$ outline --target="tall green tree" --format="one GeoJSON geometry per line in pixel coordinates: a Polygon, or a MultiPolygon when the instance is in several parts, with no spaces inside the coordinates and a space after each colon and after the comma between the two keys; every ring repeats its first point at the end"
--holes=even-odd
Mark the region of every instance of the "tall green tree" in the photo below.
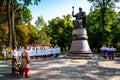
{"type": "Polygon", "coordinates": [[[7,42],[8,38],[7,36],[8,32],[7,18],[7,14],[6,9],[5,7],[0,7],[0,44],[1,46],[5,46],[7,42]]]}
{"type": "Polygon", "coordinates": [[[41,44],[47,44],[52,45],[50,43],[50,39],[51,39],[47,34],[48,29],[49,30],[47,26],[45,26],[40,29],[42,30],[39,30],[39,38],[38,42],[41,44]]]}
{"type": "Polygon", "coordinates": [[[25,6],[24,6],[20,8],[16,11],[15,18],[15,25],[16,27],[17,23],[21,23],[22,22],[26,24],[29,24],[32,19],[32,15],[30,9],[25,6]]]}
{"type": "MultiPolygon", "coordinates": [[[[87,29],[89,38],[88,38],[90,42],[90,44],[92,47],[93,48],[97,48],[101,47],[102,43],[101,45],[102,41],[102,27],[100,27],[101,25],[101,20],[100,22],[101,15],[99,14],[100,10],[101,9],[97,9],[95,10],[90,12],[87,17],[87,26],[88,24],[87,29]]],[[[111,45],[113,41],[114,37],[112,37],[112,35],[118,27],[117,25],[118,25],[115,19],[117,18],[117,13],[113,10],[110,8],[106,8],[106,14],[105,21],[106,21],[104,29],[105,43],[107,45],[111,45]]]]}
{"type": "Polygon", "coordinates": [[[39,0],[33,0],[35,1],[29,0],[18,0],[20,1],[16,0],[1,0],[0,3],[2,6],[6,6],[7,7],[8,19],[9,33],[9,37],[10,41],[9,39],[10,43],[9,41],[10,45],[9,43],[10,46],[12,41],[12,46],[13,48],[17,47],[16,42],[17,44],[16,40],[16,36],[14,24],[14,19],[16,10],[20,8],[19,7],[18,5],[21,3],[23,3],[23,5],[28,6],[32,4],[38,5],[37,4],[41,1],[39,0]]]}
{"type": "Polygon", "coordinates": [[[0,24],[0,46],[5,46],[7,42],[8,38],[7,36],[8,32],[8,27],[7,22],[0,24]]]}
{"type": "MultiPolygon", "coordinates": [[[[116,2],[120,2],[120,0],[87,0],[93,4],[92,8],[97,9],[101,9],[101,13],[100,11],[101,15],[101,19],[102,25],[101,23],[102,29],[102,44],[104,44],[104,39],[105,37],[104,32],[105,34],[104,29],[106,25],[107,20],[106,22],[105,19],[106,15],[105,17],[106,13],[106,9],[109,8],[115,8],[116,7],[115,4],[116,2]]],[[[91,8],[91,10],[92,10],[92,9],[91,8]]]]}
{"type": "MultiPolygon", "coordinates": [[[[30,10],[25,6],[24,6],[20,8],[16,11],[15,16],[15,25],[16,39],[18,47],[19,45],[23,46],[23,45],[27,44],[28,40],[29,42],[29,38],[28,33],[29,35],[28,30],[28,26],[27,26],[30,22],[32,18],[32,16],[30,10]],[[23,38],[24,36],[25,38],[26,39],[23,38]]],[[[0,24],[1,22],[0,27],[1,27],[0,31],[2,36],[1,35],[0,42],[1,40],[0,44],[1,43],[0,45],[8,45],[9,37],[8,39],[8,34],[9,30],[8,32],[7,17],[7,8],[3,7],[1,7],[0,10],[0,17],[1,19],[0,24]],[[5,35],[2,35],[3,34],[5,35]]],[[[32,36],[32,33],[31,34],[32,36]]]]}
{"type": "Polygon", "coordinates": [[[48,27],[47,27],[45,22],[42,16],[38,16],[38,18],[35,23],[36,27],[39,31],[39,37],[38,42],[41,44],[50,44],[50,37],[47,36],[46,32],[48,31],[48,27]]]}
{"type": "Polygon", "coordinates": [[[113,38],[112,42],[114,45],[115,46],[120,50],[120,37],[119,39],[120,31],[120,14],[118,13],[116,18],[114,20],[114,24],[112,24],[116,27],[112,28],[111,38],[112,37],[113,38]]]}
{"type": "Polygon", "coordinates": [[[39,29],[40,30],[43,26],[44,28],[46,24],[42,16],[38,16],[38,18],[35,23],[37,29],[39,29]]]}
{"type": "Polygon", "coordinates": [[[28,44],[38,44],[39,34],[39,30],[34,27],[33,25],[29,24],[28,23],[27,27],[29,31],[29,39],[28,44]]]}
{"type": "Polygon", "coordinates": [[[24,46],[28,43],[30,39],[30,34],[31,36],[30,31],[28,27],[30,26],[28,26],[22,22],[19,22],[15,28],[16,32],[16,36],[17,44],[18,48],[20,46],[24,46]]]}
{"type": "Polygon", "coordinates": [[[51,37],[50,43],[51,43],[53,47],[57,45],[60,47],[61,47],[62,52],[63,51],[66,50],[66,47],[70,47],[72,40],[72,35],[73,25],[71,19],[71,15],[66,15],[68,16],[63,16],[63,19],[58,17],[54,19],[53,18],[50,22],[49,20],[49,26],[48,24],[49,29],[47,30],[49,30],[47,34],[47,35],[51,37]]]}
{"type": "Polygon", "coordinates": [[[86,0],[94,5],[91,6],[91,10],[98,8],[96,9],[100,8],[98,9],[103,8],[116,8],[118,6],[114,5],[119,2],[120,2],[120,0],[86,0]]]}

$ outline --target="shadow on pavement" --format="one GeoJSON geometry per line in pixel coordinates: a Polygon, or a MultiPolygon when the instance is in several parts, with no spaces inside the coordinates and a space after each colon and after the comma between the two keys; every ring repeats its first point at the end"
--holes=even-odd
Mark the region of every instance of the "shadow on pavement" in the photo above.
{"type": "Polygon", "coordinates": [[[0,80],[19,80],[20,77],[21,79],[20,75],[17,75],[9,73],[0,73],[0,80]]]}

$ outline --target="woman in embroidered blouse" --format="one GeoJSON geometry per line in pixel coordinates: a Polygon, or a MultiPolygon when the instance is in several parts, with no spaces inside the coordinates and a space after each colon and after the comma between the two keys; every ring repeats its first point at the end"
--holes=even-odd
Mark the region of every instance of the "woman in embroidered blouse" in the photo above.
{"type": "Polygon", "coordinates": [[[22,52],[21,57],[22,60],[21,61],[22,72],[21,70],[22,78],[24,73],[25,73],[25,77],[28,78],[29,78],[28,74],[30,66],[30,57],[27,51],[27,47],[23,48],[26,49],[22,52]]]}

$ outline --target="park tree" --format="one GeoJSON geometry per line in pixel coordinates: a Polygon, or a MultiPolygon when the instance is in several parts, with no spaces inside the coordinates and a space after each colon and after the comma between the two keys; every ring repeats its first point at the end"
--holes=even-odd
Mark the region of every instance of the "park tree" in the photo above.
{"type": "MultiPolygon", "coordinates": [[[[18,45],[24,46],[29,40],[29,36],[31,36],[27,34],[29,34],[27,28],[28,30],[28,26],[27,26],[30,22],[32,18],[32,16],[30,10],[25,6],[23,7],[18,9],[15,14],[15,25],[14,23],[15,27],[16,37],[17,45],[20,46],[18,45]]],[[[0,41],[1,45],[7,45],[8,43],[8,34],[9,30],[8,32],[7,16],[7,12],[5,8],[3,7],[1,8],[0,9],[1,12],[0,13],[1,22],[0,20],[1,24],[0,25],[1,27],[0,32],[1,30],[1,35],[4,36],[0,38],[1,42],[0,41]],[[3,34],[5,35],[2,35],[3,34]]]]}
{"type": "Polygon", "coordinates": [[[1,0],[0,3],[0,7],[6,7],[8,16],[8,20],[9,34],[9,40],[10,38],[9,42],[9,46],[12,46],[13,48],[17,47],[16,43],[17,45],[16,39],[15,26],[14,27],[15,23],[14,24],[15,15],[16,11],[21,7],[18,5],[24,6],[28,6],[32,4],[38,5],[37,4],[41,1],[39,0],[33,0],[35,1],[29,0],[1,0]]]}
{"type": "Polygon", "coordinates": [[[120,0],[86,0],[94,5],[91,6],[91,9],[93,9],[100,8],[98,9],[103,8],[116,8],[118,6],[114,5],[119,2],[120,2],[120,0]]]}
{"type": "Polygon", "coordinates": [[[87,0],[93,4],[93,6],[91,6],[91,10],[98,9],[100,9],[101,10],[99,14],[101,14],[101,19],[100,17],[102,24],[101,23],[102,29],[102,44],[106,44],[104,42],[105,40],[104,39],[105,37],[104,32],[105,34],[104,29],[106,25],[106,22],[108,21],[105,21],[106,13],[107,8],[111,8],[112,9],[116,8],[115,3],[120,2],[120,0],[87,0]]]}
{"type": "Polygon", "coordinates": [[[30,34],[29,36],[30,30],[27,28],[29,27],[22,22],[21,23],[19,22],[15,28],[16,32],[16,36],[17,44],[18,48],[20,46],[25,46],[28,42],[30,38],[30,34]]]}
{"type": "Polygon", "coordinates": [[[47,36],[47,32],[49,27],[47,27],[45,22],[42,16],[38,16],[38,18],[35,23],[36,27],[39,31],[39,37],[38,42],[41,44],[50,44],[50,37],[47,36]]]}
{"type": "Polygon", "coordinates": [[[30,24],[28,24],[27,27],[29,31],[29,39],[28,44],[37,44],[38,43],[39,35],[39,30],[35,28],[36,27],[30,24]]]}
{"type": "Polygon", "coordinates": [[[46,26],[46,24],[42,16],[38,16],[38,17],[35,23],[37,29],[40,30],[41,28],[46,26]]]}
{"type": "Polygon", "coordinates": [[[66,50],[67,47],[70,47],[72,39],[72,35],[73,25],[71,20],[71,16],[69,15],[65,15],[67,16],[63,16],[63,18],[56,17],[56,18],[49,21],[48,23],[49,23],[48,27],[49,27],[47,34],[47,35],[51,37],[50,43],[51,43],[53,47],[57,45],[57,46],[61,47],[62,52],[63,51],[66,50]]]}
{"type": "MultiPolygon", "coordinates": [[[[103,36],[102,32],[103,30],[101,26],[102,22],[101,24],[101,15],[98,13],[100,13],[100,9],[95,9],[95,10],[90,12],[87,17],[87,27],[88,33],[89,39],[88,37],[90,45],[92,48],[100,48],[102,44],[101,45],[102,41],[102,34],[103,36]]],[[[106,22],[104,28],[104,33],[105,39],[104,37],[104,42],[106,45],[110,45],[115,41],[113,41],[114,39],[113,34],[115,33],[113,32],[117,32],[115,30],[119,28],[118,24],[116,19],[117,17],[118,16],[116,12],[110,8],[106,8],[106,15],[105,20],[106,22]]]]}
{"type": "Polygon", "coordinates": [[[47,44],[52,45],[50,43],[50,39],[51,39],[47,34],[48,29],[49,30],[47,26],[45,26],[40,29],[42,30],[39,30],[39,38],[38,42],[41,44],[47,44]]]}
{"type": "Polygon", "coordinates": [[[0,46],[2,46],[6,45],[8,38],[7,36],[8,32],[8,27],[7,22],[0,24],[0,46]]]}
{"type": "Polygon", "coordinates": [[[6,9],[5,7],[0,7],[0,46],[4,46],[5,44],[6,42],[7,44],[8,36],[7,38],[8,30],[7,18],[7,14],[6,9]]]}
{"type": "MultiPolygon", "coordinates": [[[[32,18],[31,12],[26,6],[22,6],[24,7],[20,8],[16,11],[15,18],[15,24],[16,28],[15,26],[16,36],[17,46],[25,46],[25,43],[26,45],[29,41],[30,37],[32,34],[30,34],[30,30],[27,28],[29,28],[28,24],[29,25],[32,18]]],[[[31,25],[30,25],[30,26],[34,27],[31,25]]]]}
{"type": "Polygon", "coordinates": [[[101,22],[100,19],[100,14],[98,14],[99,12],[99,10],[93,10],[95,11],[91,11],[87,16],[87,28],[86,26],[89,38],[88,39],[90,40],[88,40],[91,47],[92,48],[96,48],[101,45],[102,39],[101,41],[102,35],[102,27],[100,27],[101,22]],[[99,43],[99,44],[98,45],[98,43],[99,43]]]}
{"type": "Polygon", "coordinates": [[[16,12],[15,17],[15,26],[18,26],[16,25],[22,22],[26,24],[29,24],[32,19],[32,15],[30,9],[25,6],[21,7],[23,8],[19,8],[16,12]]]}
{"type": "Polygon", "coordinates": [[[112,28],[112,32],[111,37],[113,38],[112,43],[115,44],[113,45],[117,47],[120,52],[120,37],[119,39],[120,31],[120,13],[118,13],[116,18],[114,20],[115,23],[113,24],[115,27],[116,28],[112,28]]]}
{"type": "Polygon", "coordinates": [[[33,25],[29,23],[30,24],[26,24],[23,22],[19,22],[16,27],[16,33],[17,37],[16,35],[17,42],[18,46],[17,44],[18,48],[20,46],[25,46],[27,44],[38,44],[39,43],[40,33],[39,35],[39,30],[34,27],[36,26],[33,26],[33,25]]]}

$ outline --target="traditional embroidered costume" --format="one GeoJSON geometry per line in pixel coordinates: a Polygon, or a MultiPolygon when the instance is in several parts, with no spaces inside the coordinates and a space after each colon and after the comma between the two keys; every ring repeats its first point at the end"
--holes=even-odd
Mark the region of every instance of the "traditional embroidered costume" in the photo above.
{"type": "Polygon", "coordinates": [[[21,70],[22,76],[23,76],[25,72],[25,77],[28,78],[29,78],[28,74],[30,66],[30,57],[28,53],[26,47],[25,50],[22,52],[21,57],[22,58],[21,62],[22,72],[21,70]]]}

